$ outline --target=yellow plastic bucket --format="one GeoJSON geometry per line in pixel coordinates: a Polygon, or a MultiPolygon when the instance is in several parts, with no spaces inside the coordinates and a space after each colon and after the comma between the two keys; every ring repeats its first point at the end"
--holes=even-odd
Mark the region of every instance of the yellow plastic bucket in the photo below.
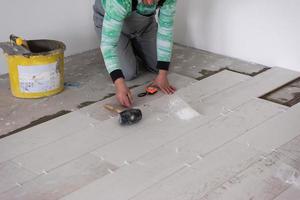
{"type": "Polygon", "coordinates": [[[51,40],[29,40],[27,42],[30,49],[30,53],[28,54],[14,55],[6,53],[7,62],[9,67],[9,72],[11,91],[14,96],[20,98],[40,98],[53,95],[58,93],[64,90],[64,56],[65,46],[62,42],[51,40]]]}

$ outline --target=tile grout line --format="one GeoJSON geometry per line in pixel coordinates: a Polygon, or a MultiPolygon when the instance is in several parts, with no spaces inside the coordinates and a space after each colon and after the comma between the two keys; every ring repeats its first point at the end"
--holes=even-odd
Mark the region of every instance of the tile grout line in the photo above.
{"type": "Polygon", "coordinates": [[[288,186],[278,194],[273,198],[271,199],[274,200],[278,197],[289,189],[292,188],[293,185],[290,185],[288,186]]]}
{"type": "MultiPolygon", "coordinates": [[[[214,121],[220,117],[223,117],[221,116],[217,116],[217,117],[213,119],[210,121],[206,122],[203,124],[198,127],[204,126],[204,125],[213,121],[214,121]]],[[[85,154],[89,154],[92,152],[88,152],[84,154],[83,154],[80,156],[69,161],[70,162],[79,158],[82,156],[87,155],[85,154]]],[[[66,163],[62,164],[57,167],[50,170],[50,171],[54,171],[53,170],[68,163],[67,161],[66,163]]],[[[63,138],[69,137],[71,135],[67,135],[63,137],[59,139],[57,139],[59,140],[63,138]]],[[[45,145],[48,145],[52,143],[55,143],[57,140],[56,140],[47,144],[45,145]]],[[[216,94],[220,92],[215,92],[217,93],[214,93],[208,96],[213,96],[211,95],[216,94]]],[[[167,143],[160,146],[160,147],[165,145],[169,143],[168,141],[167,143]]],[[[179,137],[175,139],[177,139],[184,136],[179,136],[179,137]]],[[[225,89],[225,90],[230,89],[228,88],[232,88],[230,87],[225,89]]],[[[233,86],[232,87],[233,87],[238,84],[240,83],[238,83],[233,86]]],[[[179,171],[183,169],[178,169],[180,170],[176,170],[179,171]]],[[[152,151],[147,152],[146,154],[150,152],[152,151]]],[[[85,129],[83,128],[79,130],[85,129]]],[[[113,140],[111,143],[114,142],[113,140]]],[[[38,149],[37,147],[35,150],[38,149]]],[[[239,107],[238,105],[237,109],[239,107]]],[[[248,102],[244,103],[245,104],[248,102]]],[[[76,133],[78,132],[77,130],[76,133]]],[[[106,145],[108,144],[103,144],[106,145]]],[[[39,147],[40,148],[43,146],[39,147]]],[[[243,105],[242,103],[241,105],[243,105]]],[[[249,130],[251,130],[250,128],[249,130]]],[[[109,136],[108,138],[110,138],[109,136]]]]}
{"type": "MultiPolygon", "coordinates": [[[[146,191],[152,187],[162,182],[168,178],[185,169],[189,168],[197,172],[198,170],[191,167],[189,167],[185,166],[175,171],[169,175],[159,180],[155,183],[139,192],[132,197],[131,197],[127,200],[132,200],[134,198],[138,195],[146,191]]],[[[261,158],[257,158],[256,160],[251,163],[246,167],[240,170],[235,174],[231,176],[223,182],[221,183],[211,190],[206,193],[213,191],[221,186],[225,183],[229,181],[231,179],[235,177],[239,174],[252,166],[260,161],[261,158]]],[[[195,163],[200,160],[195,160],[190,163],[191,165],[195,164],[195,163]]],[[[199,200],[203,199],[204,197],[204,196],[199,199],[199,200]]]]}
{"type": "MultiPolygon", "coordinates": [[[[37,175],[33,177],[33,178],[23,182],[18,185],[17,184],[13,187],[0,193],[1,194],[8,193],[6,192],[12,191],[18,188],[22,188],[24,184],[26,184],[35,180],[45,175],[46,174],[37,174],[37,173],[30,170],[24,167],[21,167],[23,169],[31,173],[32,173],[37,175]]],[[[19,165],[16,165],[18,164],[12,161],[8,161],[15,165],[20,167],[19,165]]]]}
{"type": "MultiPolygon", "coordinates": [[[[217,185],[217,186],[210,190],[198,200],[201,200],[206,197],[204,196],[211,192],[217,189],[221,186],[226,183],[231,179],[237,176],[243,172],[261,161],[261,160],[260,156],[259,158],[255,158],[257,159],[251,163],[246,167],[238,171],[238,172],[231,176],[227,179],[221,183],[217,185]]],[[[183,170],[188,167],[183,167],[185,168],[182,168],[163,178],[158,181],[145,189],[139,192],[132,197],[131,197],[127,200],[131,200],[134,198],[138,195],[144,192],[154,186],[166,179],[183,170]]],[[[215,151],[211,151],[204,155],[206,155],[206,156],[215,151]]],[[[197,160],[190,163],[192,165],[198,161],[199,160],[197,160]]],[[[266,154],[264,152],[261,152],[264,156],[264,153],[265,155],[266,156],[271,154],[266,154]]],[[[197,169],[191,168],[193,170],[198,171],[197,169]]],[[[253,148],[255,150],[259,152],[260,152],[260,151],[253,148]]],[[[225,145],[221,145],[222,148],[225,145]]],[[[219,149],[219,147],[215,149],[219,149]]],[[[272,116],[271,118],[273,118],[272,116]]]]}
{"type": "MultiPolygon", "coordinates": [[[[68,163],[73,161],[79,159],[79,158],[84,156],[99,148],[104,147],[102,146],[107,145],[107,143],[105,144],[100,145],[96,147],[95,146],[95,150],[94,147],[91,151],[83,153],[76,157],[61,164],[60,164],[57,166],[48,170],[49,171],[43,170],[47,173],[53,171],[53,170],[65,165],[68,163]]],[[[109,137],[103,135],[103,137],[107,138],[108,139],[113,139],[109,137]]],[[[15,160],[11,160],[9,161],[13,162],[18,165],[19,164],[14,161],[15,160]]],[[[98,159],[100,158],[92,154],[94,156],[98,158],[98,159]]],[[[40,174],[42,175],[45,173],[40,174]]],[[[36,173],[38,172],[33,172],[36,173]]],[[[110,141],[109,143],[111,143],[110,141]]]]}
{"type": "Polygon", "coordinates": [[[10,163],[16,167],[28,172],[34,175],[35,176],[30,179],[22,182],[19,182],[21,183],[17,182],[16,181],[15,186],[11,187],[11,188],[1,192],[0,194],[3,194],[10,191],[11,190],[13,190],[17,188],[22,187],[22,185],[35,179],[41,176],[43,174],[38,174],[35,172],[31,171],[31,170],[19,165],[16,163],[12,161],[4,161],[10,163]],[[21,184],[19,185],[17,185],[17,183],[21,184]]]}
{"type": "MultiPolygon", "coordinates": [[[[21,168],[25,169],[30,172],[37,174],[38,175],[29,180],[23,182],[21,185],[26,184],[32,182],[41,177],[46,176],[50,173],[59,168],[66,165],[83,157],[87,155],[90,155],[101,161],[98,157],[94,155],[89,152],[83,154],[60,165],[56,167],[49,170],[50,171],[44,171],[47,173],[42,173],[38,174],[37,172],[34,172],[24,167],[21,168]]],[[[21,186],[14,186],[14,187],[7,190],[1,193],[0,194],[2,194],[10,191],[20,187],[21,186]]],[[[102,177],[98,179],[95,179],[93,182],[102,178],[110,174],[111,173],[108,173],[102,177]]],[[[16,165],[18,164],[13,161],[9,161],[16,165]]],[[[118,167],[117,170],[121,168],[122,167],[115,166],[118,167]]],[[[76,190],[70,193],[69,194],[73,193],[74,192],[78,190],[76,190]]],[[[91,184],[89,183],[84,186],[91,184]]],[[[81,188],[77,189],[80,190],[81,188]]],[[[108,160],[107,162],[109,163],[108,160]]],[[[103,161],[105,161],[104,159],[103,161]]],[[[61,196],[60,198],[62,198],[61,196]]]]}
{"type": "MultiPolygon", "coordinates": [[[[249,132],[256,128],[260,127],[260,126],[269,121],[279,116],[285,112],[280,111],[279,112],[275,114],[267,119],[266,119],[254,126],[248,129],[243,133],[222,144],[221,146],[217,147],[214,149],[203,155],[206,156],[208,154],[209,154],[219,149],[223,146],[230,143],[235,141],[236,140],[240,137],[247,134],[249,132]]],[[[260,152],[260,150],[253,147],[250,148],[252,148],[260,152]]],[[[236,142],[242,145],[245,145],[243,144],[242,144],[238,142],[236,142]]]]}
{"type": "Polygon", "coordinates": [[[185,166],[182,166],[182,167],[176,170],[168,175],[157,181],[152,184],[141,191],[135,194],[131,197],[130,197],[126,200],[131,200],[137,196],[138,195],[154,186],[158,184],[164,180],[165,180],[179,172],[190,167],[185,166]]]}
{"type": "Polygon", "coordinates": [[[206,100],[208,98],[217,94],[224,92],[228,90],[233,89],[239,85],[246,82],[250,81],[254,79],[253,77],[248,77],[247,79],[243,80],[241,80],[241,81],[234,84],[226,88],[225,88],[222,90],[214,92],[208,95],[206,95],[200,96],[200,97],[199,101],[202,102],[206,100]]]}
{"type": "Polygon", "coordinates": [[[205,198],[206,195],[214,191],[219,188],[219,187],[223,185],[233,178],[239,175],[243,172],[250,168],[261,161],[261,160],[260,156],[259,158],[255,158],[257,159],[251,163],[246,167],[238,171],[238,172],[231,176],[227,179],[222,182],[210,190],[198,200],[203,200],[201,199],[206,200],[202,198],[205,198]]]}
{"type": "MultiPolygon", "coordinates": [[[[75,133],[76,134],[81,131],[87,128],[85,127],[83,128],[82,128],[78,130],[74,131],[76,132],[71,132],[71,133],[59,138],[57,138],[57,139],[50,142],[49,142],[37,147],[25,152],[19,154],[7,160],[2,161],[1,163],[3,162],[10,161],[14,162],[13,160],[20,156],[22,156],[26,154],[30,153],[37,150],[49,145],[50,145],[57,142],[62,139],[69,137],[73,134],[75,133]]],[[[17,162],[16,164],[18,164],[17,162]]]]}
{"type": "MultiPolygon", "coordinates": [[[[253,127],[245,131],[243,134],[236,137],[231,140],[224,143],[218,147],[217,147],[203,155],[206,156],[225,146],[225,145],[230,143],[234,141],[237,138],[245,134],[251,130],[256,128],[266,122],[274,118],[283,113],[284,112],[278,112],[271,117],[267,119],[253,127]]],[[[227,179],[222,183],[217,186],[208,192],[213,191],[239,174],[255,164],[258,163],[260,158],[257,158],[256,160],[243,169],[242,169],[235,174],[231,176],[231,177],[227,179]]],[[[150,186],[134,195],[134,196],[129,198],[128,200],[130,200],[132,199],[141,193],[156,185],[164,180],[182,170],[187,167],[183,167],[185,168],[181,168],[175,171],[169,175],[159,180],[155,183],[154,183],[150,186]]],[[[187,135],[182,135],[173,140],[158,147],[140,156],[134,160],[133,161],[133,162],[137,162],[137,160],[158,149],[170,143],[171,143],[180,138],[185,136],[187,135]]],[[[236,109],[237,109],[246,104],[254,100],[250,100],[242,104],[235,108],[236,109]]],[[[195,159],[195,160],[190,162],[189,164],[193,165],[194,164],[200,160],[196,158],[195,159]]],[[[209,123],[217,120],[219,117],[221,118],[224,116],[219,116],[214,119],[208,122],[209,123]]],[[[252,147],[254,150],[260,152],[264,155],[265,153],[258,150],[252,147]]],[[[201,197],[202,200],[205,197],[201,197]]],[[[198,170],[191,168],[196,171],[198,170]]]]}

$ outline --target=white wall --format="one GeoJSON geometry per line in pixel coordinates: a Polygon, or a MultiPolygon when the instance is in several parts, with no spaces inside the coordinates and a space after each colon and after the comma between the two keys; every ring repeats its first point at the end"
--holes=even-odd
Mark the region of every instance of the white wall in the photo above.
{"type": "Polygon", "coordinates": [[[280,66],[300,71],[300,0],[178,0],[178,5],[175,30],[175,41],[185,45],[251,61],[256,62],[270,66],[280,66]]]}
{"type": "MultiPolygon", "coordinates": [[[[66,55],[76,54],[91,49],[98,47],[98,40],[94,31],[92,15],[92,6],[95,0],[0,0],[0,41],[8,41],[8,38],[11,33],[21,36],[27,39],[37,39],[46,38],[59,40],[64,42],[67,46],[66,55]]],[[[0,57],[0,74],[7,72],[7,67],[2,55],[0,57]]]]}
{"type": "MultiPolygon", "coordinates": [[[[198,48],[271,66],[280,66],[300,71],[300,0],[178,0],[178,5],[175,29],[175,41],[179,43],[198,48]]],[[[93,29],[92,14],[92,5],[95,0],[28,0],[24,1],[18,0],[0,0],[0,41],[8,41],[8,36],[12,33],[22,36],[29,39],[47,38],[60,40],[66,42],[67,48],[66,55],[78,53],[98,47],[98,41],[93,29]]],[[[7,72],[7,67],[2,55],[0,55],[0,74],[7,72]]]]}

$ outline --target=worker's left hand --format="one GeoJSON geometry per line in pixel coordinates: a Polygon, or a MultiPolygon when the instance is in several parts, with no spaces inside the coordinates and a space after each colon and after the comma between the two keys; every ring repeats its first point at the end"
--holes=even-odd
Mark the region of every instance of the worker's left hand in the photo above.
{"type": "Polygon", "coordinates": [[[155,86],[159,88],[160,90],[166,94],[173,94],[176,90],[176,88],[170,85],[168,80],[167,75],[168,72],[165,70],[160,70],[158,75],[157,76],[154,80],[153,82],[153,86],[155,86]]]}

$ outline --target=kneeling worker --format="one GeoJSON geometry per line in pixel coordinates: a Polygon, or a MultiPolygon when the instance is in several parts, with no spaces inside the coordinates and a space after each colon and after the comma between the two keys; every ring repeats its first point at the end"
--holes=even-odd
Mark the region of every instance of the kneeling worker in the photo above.
{"type": "Polygon", "coordinates": [[[137,77],[140,64],[141,63],[150,71],[158,74],[152,83],[166,94],[173,94],[176,89],[170,85],[167,76],[171,58],[173,43],[173,29],[176,6],[176,0],[96,0],[94,7],[94,22],[96,30],[101,42],[101,49],[106,67],[116,87],[116,96],[119,102],[124,106],[131,107],[133,100],[132,94],[126,84],[125,80],[131,80],[137,77]],[[159,10],[158,19],[158,24],[155,20],[156,10],[159,10]]]}

